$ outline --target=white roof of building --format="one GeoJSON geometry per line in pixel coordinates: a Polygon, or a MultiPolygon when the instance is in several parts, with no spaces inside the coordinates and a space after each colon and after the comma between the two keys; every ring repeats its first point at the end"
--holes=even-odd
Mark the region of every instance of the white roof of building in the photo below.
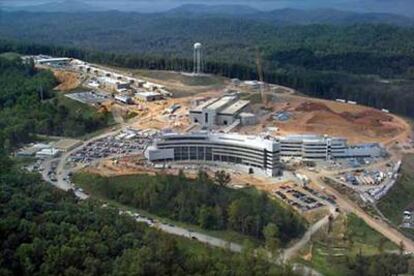
{"type": "Polygon", "coordinates": [[[208,106],[217,101],[218,101],[218,98],[214,98],[210,99],[204,102],[193,109],[191,110],[194,111],[200,112],[208,106]]]}
{"type": "Polygon", "coordinates": [[[146,97],[155,96],[161,96],[161,94],[156,92],[150,92],[144,91],[146,92],[139,92],[134,95],[139,96],[146,97]]]}
{"type": "Polygon", "coordinates": [[[240,146],[247,146],[259,149],[266,149],[273,152],[273,149],[276,144],[275,139],[270,137],[266,138],[258,136],[248,135],[243,135],[236,133],[227,133],[205,132],[196,132],[194,133],[185,134],[171,133],[167,133],[162,135],[161,139],[166,139],[174,137],[188,138],[189,137],[204,139],[208,140],[210,142],[215,143],[219,143],[232,144],[240,146]]]}
{"type": "Polygon", "coordinates": [[[238,112],[247,106],[250,102],[251,101],[245,100],[240,100],[236,102],[225,108],[225,109],[219,112],[222,114],[228,114],[232,115],[238,112]]]}
{"type": "Polygon", "coordinates": [[[109,77],[101,77],[100,79],[104,82],[110,83],[113,84],[119,83],[122,84],[128,84],[128,82],[124,81],[123,81],[109,77]]]}
{"type": "Polygon", "coordinates": [[[230,102],[231,102],[238,98],[235,96],[225,96],[219,99],[219,100],[214,102],[210,105],[206,107],[207,109],[212,110],[217,110],[224,106],[230,102]]]}
{"type": "Polygon", "coordinates": [[[343,141],[346,140],[345,138],[333,137],[318,135],[308,134],[304,134],[302,135],[293,135],[281,136],[277,137],[279,140],[287,142],[323,142],[327,140],[328,139],[335,140],[339,140],[343,141]]]}
{"type": "Polygon", "coordinates": [[[48,62],[54,62],[65,61],[69,61],[72,59],[68,58],[48,58],[44,59],[39,59],[38,61],[39,63],[48,62]]]}
{"type": "Polygon", "coordinates": [[[255,117],[256,115],[252,113],[247,112],[243,112],[238,115],[241,117],[247,117],[245,118],[250,117],[255,117]]]}
{"type": "Polygon", "coordinates": [[[115,99],[122,100],[126,101],[131,99],[131,97],[122,95],[117,95],[116,94],[115,99]]]}

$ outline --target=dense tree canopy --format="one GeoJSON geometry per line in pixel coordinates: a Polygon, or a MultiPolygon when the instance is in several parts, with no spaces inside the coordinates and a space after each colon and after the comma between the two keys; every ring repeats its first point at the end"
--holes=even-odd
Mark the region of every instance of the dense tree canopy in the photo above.
{"type": "Polygon", "coordinates": [[[267,260],[254,257],[252,253],[234,254],[222,250],[209,248],[193,241],[173,237],[150,228],[143,224],[137,223],[130,217],[118,215],[118,210],[110,208],[101,208],[99,203],[94,201],[78,202],[74,195],[61,192],[42,182],[39,175],[25,173],[14,167],[11,161],[2,153],[0,157],[0,275],[147,275],[294,275],[288,267],[281,267],[271,264],[267,260]]]}
{"type": "Polygon", "coordinates": [[[148,176],[142,175],[107,178],[86,174],[79,174],[74,177],[74,182],[80,184],[92,193],[95,193],[109,199],[150,212],[157,215],[175,220],[199,225],[203,228],[213,230],[232,230],[259,239],[264,239],[264,229],[269,224],[274,224],[279,229],[277,237],[283,246],[289,241],[302,235],[305,229],[305,223],[291,210],[283,208],[265,194],[253,189],[236,190],[215,184],[205,173],[200,171],[196,180],[187,179],[182,173],[178,176],[168,175],[148,176]]]}
{"type": "Polygon", "coordinates": [[[342,98],[379,108],[385,108],[400,114],[414,117],[414,63],[414,28],[376,24],[286,26],[258,19],[218,15],[200,16],[188,16],[184,13],[147,15],[132,13],[104,12],[102,13],[68,14],[28,13],[3,13],[0,25],[0,34],[7,38],[22,41],[30,41],[30,44],[13,45],[2,43],[1,51],[14,50],[24,53],[40,53],[81,58],[93,62],[133,68],[139,68],[192,71],[192,45],[196,40],[205,44],[206,72],[243,79],[257,79],[255,60],[258,48],[263,60],[264,77],[267,81],[296,88],[307,95],[329,99],[342,98]],[[42,47],[32,43],[43,43],[42,47]]]}
{"type": "Polygon", "coordinates": [[[6,146],[9,151],[16,146],[33,140],[35,134],[78,136],[105,126],[110,118],[102,114],[98,114],[94,109],[90,110],[86,107],[81,110],[72,109],[69,104],[70,100],[57,97],[56,93],[51,89],[56,85],[56,81],[52,73],[48,71],[38,71],[33,67],[33,63],[23,64],[19,58],[15,59],[0,58],[0,144],[6,146]]]}

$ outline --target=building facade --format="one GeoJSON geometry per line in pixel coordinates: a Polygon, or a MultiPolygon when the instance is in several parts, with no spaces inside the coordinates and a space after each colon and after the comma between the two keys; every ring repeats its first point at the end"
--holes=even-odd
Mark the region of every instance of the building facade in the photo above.
{"type": "Polygon", "coordinates": [[[312,161],[323,160],[331,160],[343,158],[353,158],[380,157],[383,151],[380,146],[376,144],[359,145],[351,146],[347,145],[346,139],[333,137],[321,136],[302,135],[281,137],[264,137],[210,132],[203,132],[183,134],[172,133],[164,134],[154,140],[154,144],[146,149],[145,154],[146,158],[151,162],[167,162],[208,163],[217,165],[217,163],[228,164],[242,168],[252,174],[258,172],[270,176],[276,176],[280,174],[280,159],[289,158],[312,161]]]}
{"type": "Polygon", "coordinates": [[[345,158],[359,158],[378,157],[382,155],[383,151],[378,144],[374,144],[348,145],[346,139],[342,138],[325,136],[311,135],[291,135],[289,136],[279,137],[278,141],[280,144],[280,157],[286,157],[299,158],[303,160],[331,160],[345,158]]]}
{"type": "Polygon", "coordinates": [[[275,142],[273,138],[265,138],[254,136],[248,136],[236,134],[225,134],[219,133],[199,132],[201,133],[181,134],[165,134],[155,140],[154,144],[146,150],[145,155],[150,162],[190,162],[225,163],[235,165],[245,169],[252,174],[258,172],[271,176],[275,176],[280,173],[279,158],[279,145],[275,142]]]}
{"type": "MultiPolygon", "coordinates": [[[[240,119],[240,114],[244,113],[245,115],[251,102],[244,100],[240,100],[238,95],[227,95],[220,98],[215,98],[208,100],[189,111],[189,115],[192,122],[196,123],[208,128],[218,125],[225,126],[233,124],[235,121],[240,119]]],[[[251,122],[254,120],[251,119],[247,122],[251,122]]],[[[248,113],[252,116],[255,114],[248,113]]]]}

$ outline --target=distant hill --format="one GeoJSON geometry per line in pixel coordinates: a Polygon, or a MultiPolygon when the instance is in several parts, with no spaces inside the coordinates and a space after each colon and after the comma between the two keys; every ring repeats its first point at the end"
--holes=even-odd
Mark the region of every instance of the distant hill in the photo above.
{"type": "Polygon", "coordinates": [[[83,12],[102,11],[102,9],[98,7],[88,4],[82,1],[76,0],[64,0],[64,1],[44,3],[43,4],[26,6],[18,6],[20,7],[15,6],[11,7],[7,6],[3,6],[3,10],[8,11],[16,11],[39,12],[69,12],[67,13],[83,12]]]}
{"type": "Polygon", "coordinates": [[[381,13],[361,13],[337,10],[333,9],[302,10],[296,9],[282,9],[280,10],[276,10],[269,12],[263,12],[261,18],[263,20],[267,20],[277,22],[284,22],[287,24],[297,25],[320,24],[328,24],[343,25],[363,23],[378,24],[378,23],[385,24],[399,25],[401,26],[414,24],[414,20],[410,18],[403,16],[393,14],[381,13]]]}
{"type": "Polygon", "coordinates": [[[259,11],[249,6],[245,5],[213,5],[191,4],[186,4],[170,10],[166,13],[173,14],[179,14],[188,13],[192,14],[225,15],[229,15],[238,16],[261,13],[259,11]]]}
{"type": "Polygon", "coordinates": [[[331,9],[318,9],[312,10],[290,9],[282,9],[270,11],[260,11],[245,5],[202,5],[190,4],[174,8],[166,13],[170,15],[184,14],[196,16],[222,16],[241,17],[257,21],[264,21],[270,23],[288,25],[332,24],[341,25],[364,24],[362,23],[377,24],[388,24],[402,26],[414,26],[414,19],[400,15],[384,13],[361,13],[331,9]]]}
{"type": "MultiPolygon", "coordinates": [[[[231,5],[227,4],[219,5],[191,4],[186,4],[158,14],[166,16],[173,16],[202,17],[219,17],[240,18],[262,22],[270,23],[274,25],[299,25],[322,24],[344,25],[361,24],[388,24],[400,26],[414,26],[414,19],[399,15],[388,13],[361,13],[331,9],[319,9],[309,10],[293,9],[289,8],[270,11],[261,11],[246,5],[231,5]]],[[[89,4],[80,0],[65,0],[29,6],[12,7],[2,6],[3,10],[12,12],[16,11],[39,12],[61,12],[68,13],[109,11],[109,9],[89,4]]],[[[132,9],[129,13],[138,13],[132,9]]],[[[117,11],[122,13],[124,11],[117,11]]]]}

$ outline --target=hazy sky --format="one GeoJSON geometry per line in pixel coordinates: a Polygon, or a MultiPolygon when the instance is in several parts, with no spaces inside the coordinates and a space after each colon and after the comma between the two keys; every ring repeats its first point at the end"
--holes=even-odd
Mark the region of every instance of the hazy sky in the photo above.
{"type": "MultiPolygon", "coordinates": [[[[362,12],[382,12],[395,13],[414,16],[414,0],[253,0],[224,0],[220,1],[216,0],[212,0],[208,1],[204,0],[76,0],[86,2],[98,6],[104,6],[107,8],[111,8],[123,10],[133,10],[145,12],[157,11],[169,9],[176,7],[182,4],[192,3],[213,4],[245,4],[263,10],[286,8],[300,8],[304,9],[327,8],[333,8],[345,10],[350,10],[362,12]]],[[[69,0],[0,0],[4,5],[31,5],[48,2],[71,1],[69,0]]]]}

